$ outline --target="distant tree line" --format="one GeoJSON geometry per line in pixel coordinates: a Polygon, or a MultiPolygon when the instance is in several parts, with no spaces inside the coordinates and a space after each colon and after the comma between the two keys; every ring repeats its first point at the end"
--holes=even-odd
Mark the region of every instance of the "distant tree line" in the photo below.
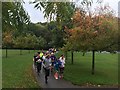
{"type": "MultiPolygon", "coordinates": [[[[26,49],[47,49],[51,47],[55,47],[57,48],[62,47],[65,42],[64,41],[65,32],[64,31],[64,27],[65,25],[70,26],[72,26],[70,22],[71,22],[71,19],[72,18],[65,16],[69,14],[66,14],[61,12],[58,14],[62,13],[63,15],[63,17],[66,17],[66,20],[63,18],[64,20],[58,17],[59,18],[58,21],[55,21],[55,20],[48,23],[49,22],[42,23],[40,22],[36,23],[32,23],[28,14],[24,9],[23,6],[23,2],[3,2],[2,5],[2,13],[3,17],[2,22],[3,28],[2,37],[2,48],[9,48],[26,49]]],[[[68,7],[70,10],[71,10],[70,7],[68,7]]],[[[70,5],[68,2],[69,6],[71,6],[70,5]]],[[[72,13],[71,14],[72,17],[72,13]]],[[[46,17],[48,17],[47,15],[46,17]]],[[[52,3],[51,4],[52,6],[52,3]]],[[[70,16],[70,13],[69,15],[70,16]]]]}

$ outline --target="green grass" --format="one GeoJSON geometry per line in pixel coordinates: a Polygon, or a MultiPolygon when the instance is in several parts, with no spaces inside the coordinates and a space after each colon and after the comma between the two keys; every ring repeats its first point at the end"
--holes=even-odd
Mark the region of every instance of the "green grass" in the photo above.
{"type": "Polygon", "coordinates": [[[2,53],[2,87],[5,88],[39,88],[39,87],[36,80],[35,79],[34,74],[33,76],[32,65],[33,61],[32,60],[34,53],[34,51],[31,51],[30,55],[28,52],[28,50],[25,50],[21,53],[23,53],[23,55],[19,55],[19,50],[8,50],[8,58],[5,58],[5,50],[3,50],[2,53]]]}
{"type": "Polygon", "coordinates": [[[92,60],[92,53],[88,53],[84,56],[82,56],[82,53],[80,53],[74,52],[74,63],[72,66],[71,61],[71,55],[69,51],[68,56],[68,60],[66,60],[66,65],[64,75],[64,79],[70,81],[74,84],[81,85],[85,85],[83,84],[90,83],[96,85],[98,84],[103,85],[118,85],[118,54],[114,54],[102,53],[96,53],[95,56],[95,74],[93,75],[91,74],[92,60]]]}
{"type": "MultiPolygon", "coordinates": [[[[80,53],[74,52],[74,63],[72,66],[71,61],[71,54],[69,51],[68,55],[68,59],[66,60],[66,64],[64,74],[64,79],[69,81],[73,83],[74,84],[80,85],[84,85],[87,83],[89,83],[97,85],[97,84],[102,85],[117,85],[118,83],[118,54],[97,53],[96,52],[95,59],[95,75],[93,75],[91,74],[92,58],[92,54],[90,53],[85,54],[85,56],[82,56],[82,53],[80,53]]],[[[32,65],[33,61],[32,60],[34,52],[35,51],[31,51],[30,55],[28,52],[28,50],[24,50],[23,53],[23,55],[19,55],[19,50],[9,50],[8,53],[8,58],[5,58],[5,50],[3,50],[2,59],[2,87],[5,88],[39,88],[32,71],[32,65]]],[[[56,54],[58,58],[62,53],[63,52],[60,52],[56,54]]]]}

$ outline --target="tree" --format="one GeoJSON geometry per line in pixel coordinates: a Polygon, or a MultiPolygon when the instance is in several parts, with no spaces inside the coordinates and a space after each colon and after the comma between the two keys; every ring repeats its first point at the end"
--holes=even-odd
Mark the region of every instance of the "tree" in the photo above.
{"type": "Polygon", "coordinates": [[[32,47],[33,49],[36,42],[36,36],[35,35],[27,34],[28,35],[24,36],[25,40],[25,44],[24,42],[25,48],[27,48],[29,52],[30,54],[30,50],[32,47]]]}
{"type": "Polygon", "coordinates": [[[47,43],[45,39],[40,36],[39,36],[37,40],[37,46],[35,46],[39,49],[43,49],[46,45],[47,43]]]}
{"type": "MultiPolygon", "coordinates": [[[[42,2],[36,0],[32,3],[35,4],[35,8],[42,10],[40,9],[43,8],[44,16],[46,18],[51,21],[53,21],[47,24],[49,31],[51,28],[51,32],[54,32],[52,33],[54,34],[50,33],[50,34],[48,33],[50,35],[47,35],[48,36],[52,37],[52,39],[51,41],[49,37],[47,37],[48,39],[46,39],[47,43],[50,47],[62,47],[64,42],[63,38],[64,36],[64,28],[62,27],[66,26],[69,26],[71,29],[72,25],[72,21],[71,18],[75,10],[75,5],[74,3],[66,2],[42,2]],[[62,31],[59,31],[60,30],[62,31]]],[[[47,32],[47,30],[45,31],[47,32]]],[[[44,37],[45,39],[46,37],[44,37]]],[[[46,36],[46,35],[44,35],[45,36],[46,36]]]]}
{"type": "Polygon", "coordinates": [[[74,15],[73,18],[74,25],[73,29],[66,29],[67,38],[66,40],[67,42],[64,49],[70,50],[87,51],[93,51],[92,72],[93,75],[94,73],[94,63],[95,51],[99,51],[104,50],[109,51],[110,49],[115,50],[115,48],[117,49],[116,45],[118,44],[117,38],[118,34],[117,33],[118,31],[117,26],[117,22],[115,18],[112,13],[108,13],[111,12],[113,12],[109,9],[110,8],[106,6],[102,11],[103,11],[103,12],[99,14],[98,12],[97,14],[91,13],[89,11],[89,14],[85,11],[77,9],[77,10],[74,15]],[[107,12],[104,13],[104,11],[107,11],[107,12]],[[114,45],[114,48],[110,48],[113,47],[114,45]]]}
{"type": "Polygon", "coordinates": [[[41,2],[37,0],[36,0],[32,3],[36,5],[34,7],[41,10],[42,7],[44,9],[43,13],[44,11],[44,17],[48,18],[48,20],[49,18],[51,22],[52,18],[54,20],[56,16],[56,21],[59,22],[69,17],[66,16],[69,16],[73,13],[69,12],[69,11],[73,9],[74,9],[75,5],[73,3],[67,2],[48,2],[50,1],[45,2],[41,2]]]}
{"type": "Polygon", "coordinates": [[[3,12],[2,13],[3,18],[2,16],[3,20],[2,18],[3,30],[4,31],[9,30],[9,28],[11,28],[15,30],[20,30],[18,31],[22,30],[21,27],[23,27],[24,24],[28,24],[29,22],[29,16],[24,9],[22,5],[23,2],[3,2],[2,5],[2,11],[5,11],[3,12]]]}
{"type": "Polygon", "coordinates": [[[20,55],[22,55],[22,49],[26,48],[25,47],[25,43],[26,41],[24,36],[21,35],[15,38],[14,39],[14,46],[15,48],[19,48],[20,50],[20,55]]]}
{"type": "MultiPolygon", "coordinates": [[[[31,49],[39,49],[44,48],[44,47],[46,43],[45,39],[40,36],[38,37],[34,36],[36,35],[27,34],[25,37],[25,44],[26,48],[31,49]]],[[[29,49],[29,51],[30,51],[30,50],[29,49]]]]}
{"type": "Polygon", "coordinates": [[[5,32],[4,32],[2,36],[3,36],[3,41],[2,39],[3,43],[2,41],[3,45],[4,48],[5,46],[6,50],[6,59],[8,55],[7,49],[10,48],[10,47],[13,43],[13,37],[12,32],[8,31],[7,31],[5,32]]]}
{"type": "MultiPolygon", "coordinates": [[[[2,20],[2,29],[3,33],[2,31],[3,34],[7,32],[8,34],[8,32],[12,32],[12,39],[15,38],[24,32],[24,30],[23,30],[29,22],[30,20],[29,21],[29,16],[24,9],[22,3],[24,2],[2,2],[2,17],[3,15],[2,20]]],[[[8,36],[4,36],[3,39],[3,43],[7,43],[6,42],[4,39],[8,36]]],[[[9,46],[8,44],[7,46],[9,46]]]]}

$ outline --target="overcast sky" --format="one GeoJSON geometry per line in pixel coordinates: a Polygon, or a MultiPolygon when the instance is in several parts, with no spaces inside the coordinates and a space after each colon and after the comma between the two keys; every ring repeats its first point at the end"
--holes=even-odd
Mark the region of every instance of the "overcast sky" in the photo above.
{"type": "MultiPolygon", "coordinates": [[[[44,17],[44,13],[43,15],[42,11],[35,9],[33,4],[29,4],[28,0],[26,3],[26,0],[25,0],[25,4],[23,5],[25,9],[28,13],[30,16],[31,23],[32,21],[33,23],[40,22],[46,22],[47,21],[44,17]]],[[[118,3],[120,0],[103,0],[103,4],[109,4],[111,8],[115,11],[117,17],[118,13],[118,3]]],[[[95,7],[97,4],[94,4],[95,7]]],[[[97,0],[93,0],[94,2],[97,0]]]]}

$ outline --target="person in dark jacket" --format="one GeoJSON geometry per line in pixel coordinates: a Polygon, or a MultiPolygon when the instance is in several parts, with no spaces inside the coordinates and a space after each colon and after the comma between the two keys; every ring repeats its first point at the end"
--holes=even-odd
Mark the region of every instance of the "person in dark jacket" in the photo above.
{"type": "Polygon", "coordinates": [[[37,68],[37,64],[36,64],[38,53],[35,53],[33,57],[34,66],[35,70],[37,68]]]}
{"type": "Polygon", "coordinates": [[[54,68],[54,64],[56,60],[57,60],[55,55],[53,54],[55,53],[51,53],[51,57],[50,55],[52,65],[51,66],[51,72],[52,72],[54,68]]]}
{"type": "Polygon", "coordinates": [[[37,67],[37,70],[38,76],[41,70],[42,60],[40,56],[40,52],[38,52],[38,54],[36,58],[37,59],[36,63],[37,67]]]}

